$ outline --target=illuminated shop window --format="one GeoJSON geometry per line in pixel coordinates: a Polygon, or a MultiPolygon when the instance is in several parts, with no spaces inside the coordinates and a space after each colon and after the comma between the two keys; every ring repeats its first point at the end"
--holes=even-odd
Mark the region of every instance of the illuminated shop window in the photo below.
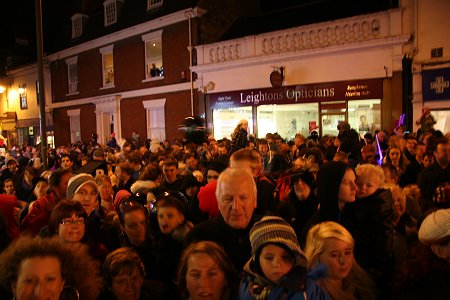
{"type": "Polygon", "coordinates": [[[253,133],[252,123],[253,125],[252,112],[252,106],[246,106],[244,107],[240,107],[220,109],[213,109],[213,128],[214,126],[213,134],[215,139],[227,138],[231,141],[231,135],[236,127],[238,123],[241,119],[247,119],[249,126],[249,134],[253,133]]]}
{"type": "Polygon", "coordinates": [[[348,102],[348,121],[352,128],[359,132],[362,137],[365,133],[369,133],[374,134],[375,130],[381,130],[381,112],[380,108],[381,100],[379,99],[372,99],[368,100],[356,100],[348,102]]]}
{"type": "Polygon", "coordinates": [[[280,105],[262,105],[257,107],[258,138],[264,138],[267,133],[273,133],[278,132],[281,137],[288,140],[292,140],[297,132],[307,137],[313,129],[318,131],[318,103],[307,103],[303,104],[280,105]]]}

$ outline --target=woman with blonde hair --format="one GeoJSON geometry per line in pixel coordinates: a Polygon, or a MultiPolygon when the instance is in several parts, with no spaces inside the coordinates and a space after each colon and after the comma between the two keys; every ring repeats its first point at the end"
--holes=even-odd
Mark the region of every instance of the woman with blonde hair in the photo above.
{"type": "Polygon", "coordinates": [[[352,235],[342,226],[335,222],[329,221],[317,224],[308,231],[305,253],[308,262],[308,267],[312,268],[321,263],[327,267],[327,274],[316,282],[327,292],[332,299],[377,299],[377,291],[375,285],[370,277],[358,264],[353,256],[354,242],[352,235]]]}
{"type": "Polygon", "coordinates": [[[244,119],[243,119],[238,122],[238,123],[236,127],[231,135],[232,142],[231,143],[231,153],[232,153],[240,149],[245,148],[249,145],[248,138],[248,121],[244,119]]]}

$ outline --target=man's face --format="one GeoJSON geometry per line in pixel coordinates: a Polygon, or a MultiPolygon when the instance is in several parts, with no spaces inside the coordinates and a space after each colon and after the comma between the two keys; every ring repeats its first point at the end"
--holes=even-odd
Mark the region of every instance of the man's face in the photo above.
{"type": "Polygon", "coordinates": [[[440,144],[438,144],[437,148],[434,154],[435,154],[435,157],[439,164],[444,165],[448,164],[449,162],[450,148],[450,144],[446,143],[447,144],[442,143],[440,144]]]}
{"type": "Polygon", "coordinates": [[[259,144],[258,147],[259,151],[262,156],[265,156],[268,152],[269,148],[268,150],[268,145],[266,144],[259,144]]]}
{"type": "Polygon", "coordinates": [[[61,165],[63,169],[67,169],[72,167],[73,166],[73,162],[68,158],[70,157],[63,157],[61,160],[61,165]]]}
{"type": "Polygon", "coordinates": [[[17,163],[14,161],[10,161],[7,166],[8,169],[12,172],[13,172],[17,171],[18,167],[17,168],[17,163]]]}
{"type": "Polygon", "coordinates": [[[378,134],[378,141],[380,142],[384,142],[386,138],[386,133],[385,135],[384,131],[380,131],[378,134]]]}
{"type": "Polygon", "coordinates": [[[218,205],[222,216],[227,224],[234,229],[243,229],[247,227],[252,217],[254,210],[256,207],[256,198],[252,189],[253,185],[248,181],[249,177],[245,176],[239,176],[232,178],[227,182],[221,182],[220,189],[220,199],[218,199],[218,205]]]}
{"type": "Polygon", "coordinates": [[[62,177],[59,185],[53,188],[54,190],[54,191],[60,199],[66,199],[67,188],[68,186],[68,182],[72,175],[72,173],[69,173],[62,176],[62,177]]]}
{"type": "Polygon", "coordinates": [[[417,144],[417,141],[413,139],[409,139],[407,140],[406,141],[406,148],[411,154],[415,154],[415,148],[417,144]]]}
{"type": "Polygon", "coordinates": [[[4,190],[7,195],[14,195],[15,190],[14,183],[13,181],[9,181],[8,179],[8,181],[4,183],[4,190]]]}
{"type": "Polygon", "coordinates": [[[166,181],[170,183],[174,182],[177,178],[177,168],[174,166],[165,166],[164,164],[163,169],[164,176],[166,180],[166,181]]]}
{"type": "Polygon", "coordinates": [[[198,161],[197,159],[193,157],[190,157],[186,159],[186,164],[188,169],[192,171],[196,169],[198,165],[198,161]]]}

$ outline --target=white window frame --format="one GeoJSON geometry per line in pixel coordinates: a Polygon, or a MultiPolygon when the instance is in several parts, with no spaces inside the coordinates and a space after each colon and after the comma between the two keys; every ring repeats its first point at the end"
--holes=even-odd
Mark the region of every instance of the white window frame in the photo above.
{"type": "Polygon", "coordinates": [[[148,81],[152,81],[157,80],[164,79],[164,75],[159,76],[151,77],[150,72],[151,64],[156,60],[160,60],[161,62],[161,67],[163,67],[163,56],[161,52],[161,58],[157,57],[153,59],[149,59],[147,55],[147,44],[155,42],[160,42],[162,48],[162,36],[163,30],[158,30],[153,32],[152,32],[142,35],[142,39],[144,43],[144,53],[145,71],[144,69],[145,74],[145,78],[142,82],[148,81]]]}
{"type": "Polygon", "coordinates": [[[154,139],[156,138],[162,141],[166,139],[165,126],[165,105],[166,99],[165,98],[161,99],[158,99],[143,101],[143,105],[146,111],[147,136],[147,139],[154,139]]]}
{"type": "Polygon", "coordinates": [[[118,18],[119,8],[119,3],[117,2],[124,2],[121,0],[107,0],[103,2],[104,10],[104,26],[106,27],[116,23],[118,18]]]}
{"type": "Polygon", "coordinates": [[[147,0],[147,10],[149,10],[159,7],[163,5],[163,0],[147,0]]]}
{"type": "Polygon", "coordinates": [[[67,68],[68,74],[68,95],[78,94],[79,93],[78,84],[78,67],[77,62],[78,56],[74,56],[76,57],[67,58],[65,62],[66,62],[68,69],[67,68]],[[71,70],[73,73],[73,69],[71,69],[71,65],[76,71],[76,76],[72,76],[75,74],[71,74],[71,70]]]}
{"type": "Polygon", "coordinates": [[[75,143],[79,141],[81,141],[81,137],[80,114],[81,109],[75,109],[73,110],[68,110],[67,113],[68,116],[70,121],[70,129],[71,143],[75,143]]]}
{"type": "Polygon", "coordinates": [[[102,81],[103,85],[101,89],[110,88],[111,88],[115,87],[114,82],[114,72],[115,74],[114,65],[114,60],[113,49],[114,45],[110,45],[99,49],[102,56],[102,81]],[[108,82],[107,77],[105,63],[105,56],[111,54],[112,56],[113,63],[112,70],[112,81],[108,82]]]}
{"type": "Polygon", "coordinates": [[[71,18],[72,24],[72,39],[79,37],[83,34],[84,24],[85,20],[89,17],[88,16],[83,14],[77,13],[78,14],[74,14],[71,18]]]}

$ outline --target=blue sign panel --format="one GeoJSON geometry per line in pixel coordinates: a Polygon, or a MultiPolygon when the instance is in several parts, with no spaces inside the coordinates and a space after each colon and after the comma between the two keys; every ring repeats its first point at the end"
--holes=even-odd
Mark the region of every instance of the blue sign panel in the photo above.
{"type": "Polygon", "coordinates": [[[422,82],[423,100],[450,100],[450,68],[445,68],[443,69],[427,70],[422,72],[422,82]]]}

